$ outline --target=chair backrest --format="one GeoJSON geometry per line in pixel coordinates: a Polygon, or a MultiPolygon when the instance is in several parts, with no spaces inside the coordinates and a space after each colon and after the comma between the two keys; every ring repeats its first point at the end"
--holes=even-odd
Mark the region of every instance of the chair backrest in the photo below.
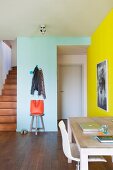
{"type": "Polygon", "coordinates": [[[72,159],[71,151],[70,144],[67,131],[65,125],[63,121],[61,121],[59,122],[59,126],[61,133],[62,139],[62,143],[63,151],[65,155],[68,159],[72,159]]]}

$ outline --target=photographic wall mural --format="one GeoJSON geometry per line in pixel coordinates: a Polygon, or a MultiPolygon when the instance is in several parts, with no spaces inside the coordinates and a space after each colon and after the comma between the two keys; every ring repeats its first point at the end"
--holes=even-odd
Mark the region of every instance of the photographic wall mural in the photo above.
{"type": "Polygon", "coordinates": [[[107,85],[108,87],[107,78],[107,60],[104,61],[97,64],[97,103],[98,107],[107,111],[108,111],[108,89],[107,85]]]}

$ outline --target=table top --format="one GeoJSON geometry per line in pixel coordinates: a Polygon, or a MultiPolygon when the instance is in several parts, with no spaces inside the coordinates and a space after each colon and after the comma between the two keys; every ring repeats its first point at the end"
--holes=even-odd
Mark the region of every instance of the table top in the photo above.
{"type": "Polygon", "coordinates": [[[98,134],[98,132],[83,132],[83,131],[80,126],[80,123],[91,122],[93,122],[91,121],[101,124],[99,125],[104,125],[104,124],[108,125],[108,127],[109,135],[113,135],[113,117],[70,117],[69,120],[70,126],[72,130],[73,135],[80,148],[113,148],[113,143],[100,143],[96,138],[96,137],[98,134]]]}

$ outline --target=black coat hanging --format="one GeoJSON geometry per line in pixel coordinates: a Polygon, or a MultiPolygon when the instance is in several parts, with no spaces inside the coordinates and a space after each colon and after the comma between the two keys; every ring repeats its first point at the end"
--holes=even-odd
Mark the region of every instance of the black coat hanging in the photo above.
{"type": "Polygon", "coordinates": [[[32,83],[31,90],[31,94],[34,95],[35,90],[39,92],[38,93],[39,97],[41,94],[45,100],[46,96],[45,91],[44,80],[43,73],[42,69],[39,69],[37,65],[34,69],[33,74],[32,83]]]}

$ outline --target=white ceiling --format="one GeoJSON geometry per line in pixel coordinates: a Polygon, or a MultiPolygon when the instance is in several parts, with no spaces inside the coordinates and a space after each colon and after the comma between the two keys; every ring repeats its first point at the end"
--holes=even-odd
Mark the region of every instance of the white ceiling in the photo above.
{"type": "Polygon", "coordinates": [[[95,30],[107,14],[113,7],[113,0],[0,0],[0,39],[3,40],[12,40],[19,36],[37,36],[41,35],[40,31],[39,30],[39,26],[42,24],[46,24],[47,28],[47,30],[46,35],[51,36],[91,36],[91,35],[95,30]]]}

